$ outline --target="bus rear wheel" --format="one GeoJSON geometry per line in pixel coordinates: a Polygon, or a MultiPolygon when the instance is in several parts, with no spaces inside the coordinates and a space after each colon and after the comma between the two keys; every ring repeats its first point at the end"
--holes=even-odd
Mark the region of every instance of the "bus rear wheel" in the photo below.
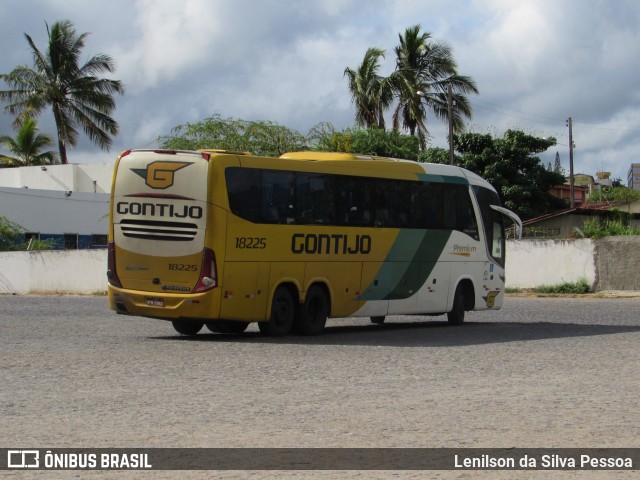
{"type": "Polygon", "coordinates": [[[320,286],[314,285],[307,292],[304,303],[299,307],[295,317],[294,325],[296,332],[305,335],[319,335],[324,329],[329,312],[329,299],[324,289],[320,286]]]}
{"type": "Polygon", "coordinates": [[[448,323],[452,325],[461,325],[464,321],[466,307],[465,290],[463,285],[458,285],[455,292],[454,300],[452,310],[449,312],[447,314],[448,323]]]}
{"type": "Polygon", "coordinates": [[[280,286],[275,291],[272,302],[270,318],[268,321],[264,321],[258,322],[259,329],[262,334],[273,337],[278,337],[286,335],[290,330],[293,324],[294,318],[294,305],[292,296],[290,290],[284,286],[280,286]]]}
{"type": "Polygon", "coordinates": [[[175,330],[179,333],[185,335],[196,335],[202,328],[204,324],[199,322],[190,322],[178,320],[173,320],[172,324],[175,330]]]}
{"type": "Polygon", "coordinates": [[[219,321],[206,322],[205,325],[212,333],[233,334],[238,334],[242,333],[246,330],[249,325],[249,322],[226,320],[217,320],[219,321]]]}

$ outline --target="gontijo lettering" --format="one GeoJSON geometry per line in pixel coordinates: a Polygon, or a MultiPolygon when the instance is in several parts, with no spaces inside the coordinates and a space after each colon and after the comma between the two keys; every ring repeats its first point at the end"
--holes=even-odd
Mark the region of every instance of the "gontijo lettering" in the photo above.
{"type": "Polygon", "coordinates": [[[126,202],[122,201],[116,203],[116,213],[123,215],[150,216],[184,218],[198,219],[203,217],[203,208],[196,205],[191,206],[187,205],[180,206],[172,204],[159,204],[144,202],[126,202]]]}
{"type": "Polygon", "coordinates": [[[295,254],[369,254],[371,250],[372,240],[370,235],[359,235],[351,236],[344,234],[308,234],[296,233],[292,235],[291,244],[291,251],[295,254]]]}

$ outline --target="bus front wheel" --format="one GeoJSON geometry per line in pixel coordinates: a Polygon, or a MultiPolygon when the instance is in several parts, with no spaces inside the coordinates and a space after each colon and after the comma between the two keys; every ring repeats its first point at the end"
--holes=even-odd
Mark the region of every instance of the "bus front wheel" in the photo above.
{"type": "Polygon", "coordinates": [[[204,324],[197,322],[189,322],[178,320],[173,320],[172,324],[175,330],[179,333],[185,335],[196,335],[202,328],[204,324]]]}
{"type": "Polygon", "coordinates": [[[307,292],[304,303],[299,308],[294,323],[297,333],[304,335],[319,335],[324,329],[329,312],[329,300],[327,295],[322,287],[314,285],[307,292]]]}
{"type": "Polygon", "coordinates": [[[294,318],[294,305],[292,295],[288,288],[284,286],[280,286],[275,291],[272,302],[270,320],[258,322],[259,331],[267,336],[278,337],[286,335],[290,330],[292,326],[294,318]]]}
{"type": "Polygon", "coordinates": [[[454,300],[452,310],[449,312],[447,314],[448,323],[452,325],[461,325],[464,321],[466,306],[465,293],[463,285],[458,285],[455,292],[454,300]]]}

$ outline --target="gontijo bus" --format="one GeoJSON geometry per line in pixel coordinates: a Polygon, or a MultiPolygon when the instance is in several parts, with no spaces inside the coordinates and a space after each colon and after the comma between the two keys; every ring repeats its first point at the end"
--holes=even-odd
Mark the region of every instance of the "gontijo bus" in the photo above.
{"type": "Polygon", "coordinates": [[[497,193],[487,181],[460,167],[338,153],[296,152],[269,159],[240,152],[214,151],[129,150],[120,154],[115,166],[111,199],[108,257],[109,306],[119,313],[170,320],[179,334],[197,334],[205,324],[212,332],[241,333],[252,322],[257,322],[261,333],[278,337],[292,330],[309,335],[323,331],[327,317],[369,317],[378,324],[391,315],[447,314],[449,323],[462,324],[466,310],[500,309],[504,295],[505,236],[504,215],[521,227],[520,218],[500,205],[497,193]]]}

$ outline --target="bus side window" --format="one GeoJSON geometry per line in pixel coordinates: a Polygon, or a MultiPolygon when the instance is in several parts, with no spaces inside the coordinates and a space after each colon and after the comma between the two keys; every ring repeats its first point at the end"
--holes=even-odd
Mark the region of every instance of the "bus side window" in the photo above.
{"type": "Polygon", "coordinates": [[[294,199],[293,195],[294,187],[293,183],[294,175],[292,172],[282,172],[262,170],[262,220],[266,223],[293,223],[294,199]]]}
{"type": "Polygon", "coordinates": [[[457,221],[456,229],[468,235],[476,240],[479,240],[478,226],[477,225],[473,204],[471,203],[470,194],[468,187],[457,187],[458,191],[456,201],[457,213],[456,217],[457,221]]]}
{"type": "Polygon", "coordinates": [[[230,209],[236,215],[244,219],[254,222],[260,221],[260,171],[255,169],[246,169],[231,167],[225,170],[230,209]]]}
{"type": "Polygon", "coordinates": [[[403,228],[413,227],[411,215],[411,206],[412,184],[408,182],[403,182],[390,189],[392,193],[391,200],[392,205],[391,209],[394,214],[395,220],[398,227],[403,228]]]}
{"type": "Polygon", "coordinates": [[[503,248],[504,244],[503,229],[502,219],[500,215],[496,212],[494,216],[493,231],[492,254],[493,258],[502,259],[503,257],[503,248]]]}
{"type": "Polygon", "coordinates": [[[502,214],[491,209],[491,205],[500,205],[499,199],[496,193],[484,188],[474,185],[473,189],[480,208],[488,252],[497,263],[504,266],[505,258],[505,251],[504,222],[502,214]]]}
{"type": "Polygon", "coordinates": [[[368,187],[370,180],[365,178],[361,178],[344,176],[333,176],[332,180],[335,182],[336,188],[335,194],[337,194],[337,221],[339,225],[355,225],[360,226],[364,225],[365,212],[364,197],[364,193],[368,187]]]}
{"type": "Polygon", "coordinates": [[[374,191],[375,195],[374,200],[374,226],[379,227],[387,227],[391,226],[390,199],[389,182],[381,180],[374,183],[374,191]]]}

